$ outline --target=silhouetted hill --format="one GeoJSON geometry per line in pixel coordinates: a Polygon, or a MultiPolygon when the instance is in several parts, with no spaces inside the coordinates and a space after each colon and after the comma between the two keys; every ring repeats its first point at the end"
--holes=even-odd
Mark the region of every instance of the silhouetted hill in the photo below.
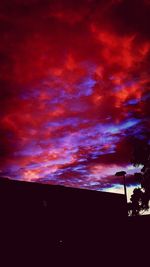
{"type": "Polygon", "coordinates": [[[124,254],[125,242],[131,239],[127,247],[133,250],[133,246],[136,236],[135,223],[137,223],[136,227],[143,227],[137,219],[127,218],[125,199],[124,195],[80,189],[66,187],[16,181],[0,179],[0,234],[1,238],[0,240],[3,250],[1,250],[2,255],[5,253],[17,258],[18,255],[25,259],[31,259],[35,261],[43,260],[50,261],[54,254],[57,254],[56,260],[63,258],[73,257],[80,259],[79,254],[84,260],[90,254],[95,255],[107,261],[116,253],[122,255],[124,254]]]}

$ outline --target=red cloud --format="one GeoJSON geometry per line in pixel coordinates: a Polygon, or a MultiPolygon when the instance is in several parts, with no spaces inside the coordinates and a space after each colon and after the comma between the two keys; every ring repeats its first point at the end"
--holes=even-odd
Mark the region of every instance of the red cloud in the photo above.
{"type": "Polygon", "coordinates": [[[0,12],[0,19],[4,26],[0,28],[1,36],[0,50],[1,68],[0,80],[1,91],[1,173],[5,176],[10,176],[16,179],[35,180],[43,178],[54,183],[61,183],[64,178],[64,184],[73,183],[82,187],[92,183],[92,179],[100,179],[100,169],[102,177],[108,171],[115,166],[127,166],[132,147],[132,137],[143,138],[148,138],[149,94],[149,70],[150,40],[145,21],[139,25],[139,32],[134,22],[138,20],[131,11],[136,8],[137,14],[144,17],[144,10],[146,10],[146,20],[148,22],[149,6],[139,1],[136,6],[128,1],[89,1],[75,1],[75,3],[68,1],[15,1],[10,2],[3,2],[0,12]],[[126,13],[129,7],[132,7],[129,13],[130,24],[127,19],[125,15],[120,16],[123,9],[126,13]],[[90,176],[94,171],[94,177],[90,176]]]}

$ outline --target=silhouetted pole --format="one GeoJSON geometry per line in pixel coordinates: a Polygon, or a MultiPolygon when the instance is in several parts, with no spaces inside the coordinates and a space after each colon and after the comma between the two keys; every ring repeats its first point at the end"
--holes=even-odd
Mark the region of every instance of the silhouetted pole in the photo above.
{"type": "Polygon", "coordinates": [[[127,192],[125,178],[125,174],[123,175],[124,185],[124,189],[126,201],[127,203],[127,192]]]}
{"type": "Polygon", "coordinates": [[[124,171],[119,171],[121,172],[116,172],[115,176],[123,176],[123,178],[124,189],[125,197],[127,203],[127,192],[126,187],[125,178],[126,172],[124,171]]]}

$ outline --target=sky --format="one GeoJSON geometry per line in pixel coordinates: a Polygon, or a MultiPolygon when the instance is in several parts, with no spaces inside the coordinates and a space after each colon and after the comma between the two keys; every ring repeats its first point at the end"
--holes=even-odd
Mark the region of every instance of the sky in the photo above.
{"type": "Polygon", "coordinates": [[[136,183],[133,174],[140,171],[141,167],[133,168],[131,161],[134,144],[134,140],[149,140],[150,88],[150,0],[82,0],[78,1],[64,0],[2,0],[0,6],[0,139],[0,176],[12,179],[62,185],[74,187],[123,193],[122,177],[116,177],[115,172],[125,170],[127,174],[126,180],[130,188],[136,183]]]}

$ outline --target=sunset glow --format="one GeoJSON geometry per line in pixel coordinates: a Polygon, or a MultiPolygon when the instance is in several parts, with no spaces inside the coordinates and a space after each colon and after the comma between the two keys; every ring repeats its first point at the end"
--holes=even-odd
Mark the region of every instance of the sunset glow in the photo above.
{"type": "Polygon", "coordinates": [[[128,174],[133,149],[132,142],[134,138],[145,140],[148,136],[149,122],[150,74],[150,35],[146,30],[150,22],[150,4],[146,1],[99,1],[91,0],[69,1],[14,0],[10,1],[6,0],[1,3],[0,11],[1,31],[0,52],[0,62],[1,70],[0,74],[1,96],[0,104],[1,128],[1,146],[0,173],[2,177],[7,177],[11,179],[33,181],[100,190],[105,190],[121,183],[121,179],[114,176],[115,172],[124,169],[128,174]],[[137,29],[137,21],[142,21],[137,29]],[[133,11],[136,7],[136,15],[133,11]],[[126,13],[128,9],[128,18],[126,13]]]}

